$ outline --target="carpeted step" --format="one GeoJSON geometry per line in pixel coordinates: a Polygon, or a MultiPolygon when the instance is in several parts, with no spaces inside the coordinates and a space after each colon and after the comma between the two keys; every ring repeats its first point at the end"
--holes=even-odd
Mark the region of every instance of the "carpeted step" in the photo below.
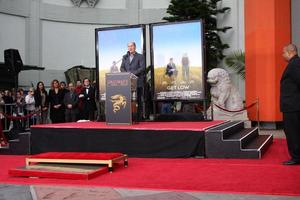
{"type": "Polygon", "coordinates": [[[10,151],[9,146],[5,146],[7,147],[1,147],[0,150],[0,154],[3,155],[10,155],[11,154],[10,151]]]}
{"type": "Polygon", "coordinates": [[[223,137],[225,137],[223,136],[227,137],[231,135],[244,129],[244,121],[236,121],[236,124],[226,127],[223,131],[222,129],[223,137]]]}
{"type": "Polygon", "coordinates": [[[242,121],[228,121],[230,122],[226,122],[223,124],[211,129],[209,129],[209,132],[218,132],[222,133],[225,138],[230,136],[231,135],[244,129],[244,122],[242,121]]]}
{"type": "Polygon", "coordinates": [[[258,136],[254,138],[254,139],[243,145],[242,146],[242,151],[253,151],[258,153],[258,158],[261,158],[263,154],[269,147],[272,144],[273,140],[273,135],[258,135],[258,136]]]}
{"type": "Polygon", "coordinates": [[[259,132],[257,127],[253,128],[244,128],[244,124],[241,120],[236,122],[226,122],[226,123],[213,128],[206,131],[205,136],[205,145],[206,157],[211,158],[261,158],[263,153],[270,143],[272,143],[271,137],[265,136],[260,136],[259,132]]]}
{"type": "Polygon", "coordinates": [[[209,131],[221,131],[229,127],[240,123],[242,121],[227,121],[223,123],[214,127],[209,129],[209,131]]]}
{"type": "Polygon", "coordinates": [[[241,142],[241,148],[246,145],[259,136],[259,132],[257,127],[255,128],[253,129],[255,130],[249,131],[249,133],[240,140],[241,142]]]}
{"type": "Polygon", "coordinates": [[[233,134],[223,136],[223,140],[226,141],[240,141],[246,138],[246,137],[250,137],[252,135],[256,135],[258,132],[257,128],[247,128],[243,129],[235,133],[231,133],[233,134]]]}
{"type": "Polygon", "coordinates": [[[9,145],[9,148],[5,149],[1,149],[0,152],[2,154],[19,155],[29,155],[30,153],[30,132],[23,132],[25,133],[21,133],[17,134],[19,135],[17,139],[10,140],[8,141],[9,145]]]}

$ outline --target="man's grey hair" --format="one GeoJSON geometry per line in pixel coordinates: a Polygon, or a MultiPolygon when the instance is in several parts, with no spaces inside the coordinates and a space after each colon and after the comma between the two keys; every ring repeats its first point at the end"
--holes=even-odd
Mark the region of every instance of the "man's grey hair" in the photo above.
{"type": "Polygon", "coordinates": [[[295,52],[297,54],[298,53],[297,46],[293,44],[289,44],[284,47],[287,52],[295,52]]]}
{"type": "Polygon", "coordinates": [[[130,43],[129,41],[127,45],[132,44],[136,47],[136,43],[132,41],[130,43]]]}

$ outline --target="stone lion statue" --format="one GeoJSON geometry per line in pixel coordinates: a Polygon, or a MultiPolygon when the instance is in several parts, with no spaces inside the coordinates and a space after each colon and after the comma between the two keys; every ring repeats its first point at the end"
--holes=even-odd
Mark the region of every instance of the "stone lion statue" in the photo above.
{"type": "Polygon", "coordinates": [[[211,94],[211,99],[213,103],[218,105],[223,108],[230,110],[239,110],[243,108],[243,104],[242,99],[238,91],[231,82],[229,75],[227,71],[221,68],[215,68],[211,70],[210,70],[207,77],[207,81],[211,86],[210,92],[211,94]]]}
{"type": "MultiPolygon", "coordinates": [[[[227,71],[221,68],[215,68],[211,70],[210,70],[207,77],[207,81],[211,86],[210,92],[211,94],[211,99],[212,103],[216,104],[221,107],[231,111],[235,111],[240,110],[244,108],[242,99],[238,91],[234,85],[231,82],[229,75],[227,71]]],[[[232,118],[237,119],[232,116],[234,116],[242,114],[241,120],[245,118],[243,112],[233,113],[227,112],[217,108],[214,105],[214,119],[221,119],[232,120],[232,118]],[[227,118],[221,117],[219,116],[227,116],[227,118]]]]}

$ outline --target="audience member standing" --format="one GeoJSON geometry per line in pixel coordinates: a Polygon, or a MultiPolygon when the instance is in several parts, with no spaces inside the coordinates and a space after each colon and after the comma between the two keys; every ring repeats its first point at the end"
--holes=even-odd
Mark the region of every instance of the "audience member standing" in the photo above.
{"type": "MultiPolygon", "coordinates": [[[[69,92],[69,91],[67,87],[66,82],[62,81],[60,83],[60,89],[62,90],[63,94],[64,95],[69,92]]],[[[64,104],[63,103],[62,108],[62,109],[65,114],[65,109],[66,109],[64,104]]]]}
{"type": "Polygon", "coordinates": [[[34,95],[35,101],[35,105],[36,109],[40,111],[41,113],[37,116],[39,116],[38,121],[39,124],[46,124],[47,122],[48,113],[49,101],[48,95],[46,89],[45,91],[44,83],[41,81],[37,83],[37,86],[34,95]]]}
{"type": "Polygon", "coordinates": [[[60,88],[63,92],[64,96],[68,91],[69,93],[69,91],[66,86],[66,84],[63,80],[61,83],[60,81],[60,88]]]}
{"type": "Polygon", "coordinates": [[[74,87],[73,83],[69,83],[69,92],[65,94],[64,99],[64,104],[66,109],[65,110],[65,121],[68,122],[74,122],[77,120],[78,112],[78,105],[79,99],[78,95],[75,91],[75,87],[74,87]]]}
{"type": "Polygon", "coordinates": [[[81,81],[79,80],[77,80],[76,85],[75,92],[79,95],[81,92],[83,87],[81,81]]]}
{"type": "MultiPolygon", "coordinates": [[[[77,117],[79,118],[77,119],[82,119],[82,115],[83,105],[82,98],[79,98],[78,107],[79,113],[77,117]]],[[[80,95],[83,87],[81,81],[79,80],[77,80],[76,85],[75,92],[79,95],[80,95]]]]}
{"type": "Polygon", "coordinates": [[[13,100],[13,102],[15,102],[16,92],[17,92],[15,88],[13,88],[9,91],[9,95],[13,100]]]}
{"type": "MultiPolygon", "coordinates": [[[[27,112],[27,114],[31,114],[35,112],[35,104],[34,93],[34,89],[32,88],[30,88],[28,93],[25,98],[25,102],[26,104],[25,108],[27,112]]],[[[29,126],[34,125],[32,124],[36,124],[36,120],[35,116],[33,116],[29,118],[29,126]]]]}
{"type": "Polygon", "coordinates": [[[14,100],[15,106],[15,112],[17,116],[21,116],[24,115],[24,111],[23,110],[26,103],[25,102],[25,98],[21,95],[20,91],[17,91],[16,93],[15,102],[14,100]]]}
{"type": "Polygon", "coordinates": [[[18,91],[19,91],[21,96],[25,99],[24,90],[21,88],[19,88],[18,91]]]}
{"type": "Polygon", "coordinates": [[[87,78],[85,78],[83,82],[84,84],[84,88],[83,86],[80,96],[79,94],[79,98],[81,98],[83,103],[83,109],[82,113],[83,115],[83,119],[92,120],[90,121],[94,120],[95,112],[96,108],[95,97],[95,90],[90,84],[90,80],[87,78]]]}
{"type": "MultiPolygon", "coordinates": [[[[18,90],[16,93],[15,102],[14,100],[15,104],[15,108],[14,113],[17,115],[15,116],[21,117],[19,116],[24,116],[24,107],[26,103],[25,102],[25,98],[22,96],[20,91],[18,90]]],[[[14,120],[13,125],[14,123],[14,128],[21,130],[23,130],[25,128],[25,124],[23,119],[19,119],[21,120],[14,120]]]]}
{"type": "Polygon", "coordinates": [[[53,124],[54,123],[62,123],[65,121],[63,105],[64,94],[62,90],[60,89],[60,85],[58,80],[53,80],[51,84],[51,88],[49,91],[50,112],[50,118],[53,124]]]}

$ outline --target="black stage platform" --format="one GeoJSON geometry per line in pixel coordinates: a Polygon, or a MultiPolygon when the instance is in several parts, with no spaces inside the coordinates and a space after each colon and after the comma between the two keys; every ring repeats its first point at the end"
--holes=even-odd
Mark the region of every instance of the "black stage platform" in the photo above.
{"type": "Polygon", "coordinates": [[[37,125],[31,127],[31,154],[47,152],[120,152],[125,153],[132,157],[155,157],[174,158],[181,157],[204,156],[205,146],[205,130],[225,122],[221,121],[208,121],[206,122],[143,122],[129,126],[121,125],[107,125],[103,122],[88,122],[72,123],[37,125]]]}

